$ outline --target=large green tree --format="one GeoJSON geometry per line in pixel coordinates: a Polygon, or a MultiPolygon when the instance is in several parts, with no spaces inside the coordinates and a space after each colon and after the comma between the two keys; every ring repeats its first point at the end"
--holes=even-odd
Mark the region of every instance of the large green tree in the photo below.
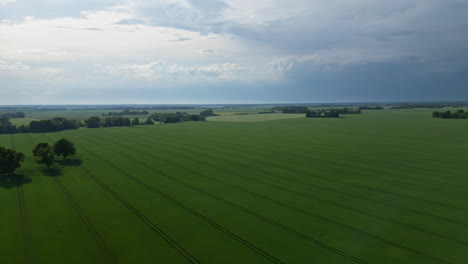
{"type": "Polygon", "coordinates": [[[101,119],[99,117],[95,116],[91,117],[85,121],[86,124],[88,128],[99,128],[101,125],[101,119]]]}
{"type": "Polygon", "coordinates": [[[37,149],[36,154],[36,162],[40,164],[45,164],[47,167],[47,169],[50,169],[55,159],[55,155],[53,150],[51,146],[46,146],[48,147],[42,147],[37,149]]]}
{"type": "Polygon", "coordinates": [[[0,147],[0,174],[3,175],[8,175],[13,174],[15,173],[17,169],[21,167],[21,162],[24,162],[25,155],[22,153],[11,149],[7,149],[3,147],[0,147]]]}
{"type": "Polygon", "coordinates": [[[35,148],[34,148],[32,152],[33,152],[33,156],[37,156],[37,154],[38,150],[42,148],[46,148],[50,146],[49,145],[48,143],[38,143],[35,148]]]}
{"type": "Polygon", "coordinates": [[[64,160],[65,160],[67,156],[73,155],[76,154],[76,149],[73,142],[70,141],[66,139],[59,139],[54,145],[54,150],[57,156],[62,156],[64,160]]]}

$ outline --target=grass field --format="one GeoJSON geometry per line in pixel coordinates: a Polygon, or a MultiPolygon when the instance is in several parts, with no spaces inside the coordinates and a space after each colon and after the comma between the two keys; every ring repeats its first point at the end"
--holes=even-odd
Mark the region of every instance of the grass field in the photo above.
{"type": "Polygon", "coordinates": [[[370,111],[337,119],[312,119],[300,118],[259,122],[188,122],[170,125],[88,129],[42,134],[0,135],[0,145],[27,153],[27,158],[17,177],[0,181],[0,263],[326,263],[461,263],[467,263],[468,256],[468,120],[432,119],[430,109],[370,111]],[[53,175],[42,171],[42,166],[34,163],[30,153],[34,145],[42,141],[53,142],[63,137],[75,142],[81,162],[72,162],[66,166],[58,164],[53,175]]]}
{"type": "Polygon", "coordinates": [[[36,121],[40,119],[26,118],[11,118],[10,121],[13,125],[19,126],[23,125],[28,127],[31,121],[36,121]]]}

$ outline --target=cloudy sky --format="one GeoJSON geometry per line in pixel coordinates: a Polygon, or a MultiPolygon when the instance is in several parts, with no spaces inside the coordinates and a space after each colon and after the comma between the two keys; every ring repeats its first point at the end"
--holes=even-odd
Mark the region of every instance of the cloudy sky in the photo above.
{"type": "Polygon", "coordinates": [[[468,0],[255,0],[45,0],[0,0],[0,104],[183,103],[235,103],[393,101],[468,100],[468,0]]]}

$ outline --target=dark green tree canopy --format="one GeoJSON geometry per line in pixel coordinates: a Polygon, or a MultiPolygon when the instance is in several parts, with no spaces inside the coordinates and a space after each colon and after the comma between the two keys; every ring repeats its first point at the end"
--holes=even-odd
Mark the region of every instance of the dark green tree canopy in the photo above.
{"type": "Polygon", "coordinates": [[[101,119],[99,117],[95,116],[91,117],[85,121],[86,124],[88,128],[99,128],[101,125],[101,119]]]}
{"type": "Polygon", "coordinates": [[[49,145],[48,143],[38,143],[36,147],[34,148],[32,152],[33,152],[33,156],[37,156],[37,154],[38,150],[42,148],[46,148],[50,146],[49,145]]]}
{"type": "Polygon", "coordinates": [[[22,153],[11,149],[7,149],[3,147],[0,147],[0,174],[3,175],[7,175],[14,174],[17,169],[21,167],[21,162],[24,162],[25,155],[22,153]]]}
{"type": "Polygon", "coordinates": [[[57,156],[62,156],[64,160],[68,156],[76,154],[76,148],[74,147],[74,143],[66,139],[59,139],[54,145],[54,150],[57,156]]]}
{"type": "Polygon", "coordinates": [[[53,150],[51,146],[46,146],[48,147],[41,147],[37,149],[36,154],[36,162],[40,164],[45,164],[49,170],[50,168],[50,167],[53,163],[55,159],[55,155],[53,150]]]}
{"type": "Polygon", "coordinates": [[[148,125],[154,125],[154,123],[152,119],[150,118],[148,118],[145,123],[148,125]]]}

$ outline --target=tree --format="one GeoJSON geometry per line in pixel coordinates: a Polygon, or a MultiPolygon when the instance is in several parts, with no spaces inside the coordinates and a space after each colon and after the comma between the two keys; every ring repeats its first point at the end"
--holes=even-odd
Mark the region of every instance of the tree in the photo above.
{"type": "Polygon", "coordinates": [[[154,125],[154,123],[152,119],[151,118],[147,118],[146,122],[144,122],[148,125],[154,125]]]}
{"type": "Polygon", "coordinates": [[[54,151],[53,151],[52,147],[48,146],[46,147],[42,147],[36,150],[36,162],[40,164],[44,164],[46,165],[48,170],[50,170],[50,167],[53,163],[55,159],[54,151]]]}
{"type": "Polygon", "coordinates": [[[21,167],[21,162],[24,162],[25,155],[22,153],[11,149],[7,149],[3,147],[0,147],[0,174],[3,175],[7,175],[14,174],[17,169],[21,167]]]}
{"type": "Polygon", "coordinates": [[[208,109],[206,110],[205,110],[201,112],[200,111],[200,116],[202,117],[206,117],[215,116],[214,111],[213,113],[213,109],[208,109]]]}
{"type": "Polygon", "coordinates": [[[85,121],[86,124],[88,128],[99,128],[101,125],[101,119],[99,117],[95,116],[91,117],[85,121]]]}
{"type": "Polygon", "coordinates": [[[64,160],[65,160],[67,156],[73,155],[76,154],[76,148],[74,147],[74,143],[66,139],[59,139],[54,145],[54,150],[57,156],[62,156],[64,160]]]}
{"type": "Polygon", "coordinates": [[[135,117],[137,118],[134,118],[133,122],[132,120],[132,125],[140,125],[140,121],[139,118],[135,117]]]}
{"type": "Polygon", "coordinates": [[[11,123],[9,118],[7,117],[0,117],[0,125],[10,125],[11,123]]]}
{"type": "Polygon", "coordinates": [[[49,146],[49,144],[47,143],[38,143],[36,147],[34,148],[32,152],[33,152],[33,156],[37,156],[38,150],[42,148],[48,148],[49,146]]]}

